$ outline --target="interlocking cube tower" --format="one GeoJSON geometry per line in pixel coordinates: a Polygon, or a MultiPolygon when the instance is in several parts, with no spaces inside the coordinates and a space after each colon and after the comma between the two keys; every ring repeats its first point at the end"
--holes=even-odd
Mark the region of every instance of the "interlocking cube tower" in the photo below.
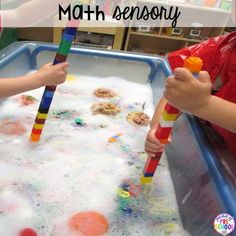
{"type": "MultiPolygon", "coordinates": [[[[156,137],[160,142],[162,144],[166,144],[169,142],[169,138],[173,128],[174,123],[181,112],[176,108],[167,103],[162,114],[160,122],[156,131],[156,137]]],[[[140,180],[142,184],[149,184],[151,183],[159,162],[162,155],[162,152],[158,152],[155,157],[148,157],[143,171],[143,175],[141,176],[140,180]]],[[[190,57],[185,60],[183,67],[186,68],[195,75],[197,76],[197,75],[201,70],[203,65],[203,61],[200,58],[196,57],[190,57]]]]}
{"type": "MultiPolygon", "coordinates": [[[[53,98],[54,94],[56,90],[56,86],[46,86],[44,91],[38,111],[33,128],[31,133],[30,140],[33,142],[39,142],[44,126],[53,98]]],[[[76,23],[74,22],[69,22],[67,27],[65,28],[60,45],[54,60],[53,65],[67,61],[66,60],[68,55],[77,31],[76,23]]]]}

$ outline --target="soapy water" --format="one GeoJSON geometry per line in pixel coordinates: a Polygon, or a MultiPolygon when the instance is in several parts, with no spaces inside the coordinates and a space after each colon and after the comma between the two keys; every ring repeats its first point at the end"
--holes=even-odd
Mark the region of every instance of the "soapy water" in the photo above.
{"type": "Polygon", "coordinates": [[[127,114],[132,111],[137,112],[143,111],[151,117],[153,113],[152,92],[150,86],[131,82],[116,77],[104,78],[70,76],[70,80],[58,87],[39,143],[30,143],[29,138],[43,89],[39,89],[23,94],[24,102],[22,105],[22,94],[6,99],[0,108],[0,152],[0,236],[17,236],[25,228],[31,228],[40,236],[62,236],[85,235],[78,231],[73,231],[69,222],[76,215],[82,212],[96,212],[105,217],[108,223],[108,230],[105,235],[149,235],[187,235],[182,227],[166,157],[162,158],[161,163],[155,176],[151,189],[145,189],[138,183],[146,158],[144,151],[144,142],[148,128],[129,124],[126,120],[127,114]],[[90,109],[93,104],[106,101],[113,102],[121,107],[121,112],[115,116],[93,115],[90,109]],[[93,95],[93,91],[99,88],[109,88],[119,95],[110,99],[98,98],[93,95]],[[20,133],[9,131],[16,128],[13,124],[21,125],[20,133]],[[6,130],[6,122],[10,123],[8,133],[2,131],[6,130]],[[83,120],[81,124],[75,123],[76,119],[83,120]],[[113,142],[109,142],[110,137],[116,137],[113,142]],[[30,102],[24,101],[29,96],[30,102]]]}

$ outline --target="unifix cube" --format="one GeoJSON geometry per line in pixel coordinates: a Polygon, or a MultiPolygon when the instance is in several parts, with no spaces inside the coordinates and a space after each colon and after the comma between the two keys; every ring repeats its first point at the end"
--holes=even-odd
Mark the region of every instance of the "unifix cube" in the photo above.
{"type": "Polygon", "coordinates": [[[39,135],[42,133],[42,129],[37,129],[33,128],[32,130],[32,134],[39,135]]]}
{"type": "Polygon", "coordinates": [[[40,139],[40,135],[39,134],[35,134],[31,133],[30,140],[30,141],[34,142],[38,142],[40,139]]]}
{"type": "Polygon", "coordinates": [[[169,137],[171,133],[172,129],[172,127],[162,127],[159,125],[156,132],[156,138],[159,140],[168,140],[169,137]]]}
{"type": "Polygon", "coordinates": [[[179,109],[178,109],[167,103],[164,109],[165,110],[167,114],[179,114],[180,113],[179,109]]]}
{"type": "Polygon", "coordinates": [[[152,181],[153,177],[146,177],[142,176],[140,179],[141,184],[150,184],[152,181]]]}
{"type": "Polygon", "coordinates": [[[160,159],[160,157],[153,157],[155,158],[148,157],[148,159],[144,168],[144,169],[143,173],[145,177],[149,176],[153,176],[159,163],[160,159]]]}
{"type": "Polygon", "coordinates": [[[46,113],[42,113],[38,112],[37,117],[39,119],[46,119],[48,114],[46,113]]]}
{"type": "Polygon", "coordinates": [[[168,121],[175,121],[177,118],[179,114],[179,113],[174,114],[170,114],[168,113],[164,110],[163,114],[162,115],[163,120],[168,121]]]}

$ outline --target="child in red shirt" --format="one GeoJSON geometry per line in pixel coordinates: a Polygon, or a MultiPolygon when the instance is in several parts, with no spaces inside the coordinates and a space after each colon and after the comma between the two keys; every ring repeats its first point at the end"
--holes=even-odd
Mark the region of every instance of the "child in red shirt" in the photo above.
{"type": "Polygon", "coordinates": [[[170,65],[174,72],[174,77],[167,78],[166,85],[166,89],[164,93],[165,98],[163,98],[158,106],[153,118],[150,131],[148,133],[145,145],[146,152],[151,156],[160,151],[164,148],[155,137],[155,133],[159,120],[160,115],[167,100],[169,103],[183,111],[189,112],[212,123],[212,125],[217,132],[221,134],[235,158],[236,158],[236,31],[230,34],[210,39],[200,44],[185,48],[173,53],[168,54],[168,58],[170,65]],[[181,68],[185,59],[190,56],[195,56],[200,57],[203,61],[203,71],[200,73],[197,81],[187,69],[181,68]],[[212,87],[215,92],[214,95],[211,95],[212,87]]]}

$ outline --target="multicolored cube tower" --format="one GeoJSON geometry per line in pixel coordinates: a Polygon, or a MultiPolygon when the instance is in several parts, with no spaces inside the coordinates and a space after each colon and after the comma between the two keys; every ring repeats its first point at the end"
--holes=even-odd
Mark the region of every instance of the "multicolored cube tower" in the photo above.
{"type": "MultiPolygon", "coordinates": [[[[169,138],[173,128],[174,123],[181,112],[176,108],[167,103],[162,114],[158,127],[156,131],[156,137],[160,142],[162,144],[166,144],[169,142],[169,138]]],[[[149,184],[151,183],[159,162],[162,155],[162,152],[158,152],[155,157],[148,157],[143,171],[143,175],[141,176],[140,180],[142,184],[149,184]]],[[[203,61],[200,58],[196,57],[190,57],[185,60],[183,67],[189,69],[193,74],[197,76],[197,75],[201,70],[203,65],[203,61]]]]}
{"type": "MultiPolygon", "coordinates": [[[[38,111],[33,128],[31,133],[30,140],[33,142],[39,142],[44,126],[53,98],[54,94],[56,90],[56,86],[46,86],[44,91],[38,111]]],[[[65,62],[69,53],[75,36],[77,31],[77,25],[76,27],[77,22],[69,22],[67,27],[65,28],[60,45],[52,65],[55,65],[59,63],[65,62]]]]}

